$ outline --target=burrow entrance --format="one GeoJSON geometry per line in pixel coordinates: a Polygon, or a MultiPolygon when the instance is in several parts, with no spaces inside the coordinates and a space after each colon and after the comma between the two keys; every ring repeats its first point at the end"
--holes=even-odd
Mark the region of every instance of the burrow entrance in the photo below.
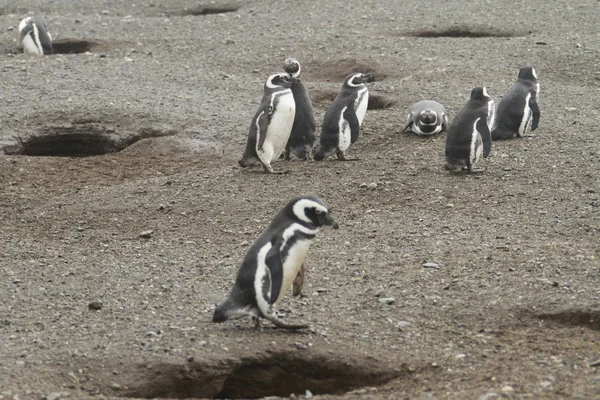
{"type": "Polygon", "coordinates": [[[251,399],[272,396],[288,397],[292,394],[304,395],[307,389],[315,395],[332,394],[342,394],[361,387],[381,385],[395,378],[406,376],[410,373],[405,365],[392,369],[385,369],[378,360],[370,359],[343,361],[322,355],[310,355],[310,353],[270,353],[235,361],[193,362],[186,364],[169,364],[155,365],[149,373],[146,366],[140,366],[135,373],[144,372],[145,376],[137,377],[117,392],[113,391],[104,394],[115,396],[149,398],[212,398],[251,399]]]}
{"type": "Polygon", "coordinates": [[[450,37],[451,38],[471,38],[494,37],[505,37],[524,36],[526,33],[511,31],[504,31],[492,28],[483,28],[460,26],[431,30],[422,30],[405,32],[401,35],[406,36],[428,38],[450,37]]]}
{"type": "MultiPolygon", "coordinates": [[[[397,100],[384,95],[383,95],[369,91],[369,99],[367,109],[370,110],[386,109],[394,106],[397,102],[397,100]]],[[[315,105],[323,107],[328,107],[338,94],[339,94],[339,90],[316,90],[312,92],[312,100],[315,105]]]]}
{"type": "Polygon", "coordinates": [[[97,41],[92,40],[78,39],[71,39],[66,38],[53,41],[53,49],[55,54],[78,54],[82,53],[89,52],[98,47],[101,43],[97,41]]]}
{"type": "Polygon", "coordinates": [[[199,6],[187,9],[187,8],[181,11],[174,12],[175,15],[186,16],[201,16],[205,15],[218,14],[229,13],[237,11],[239,7],[223,5],[225,6],[209,6],[207,7],[200,5],[199,6]]]}
{"type": "Polygon", "coordinates": [[[570,308],[554,312],[542,313],[536,314],[536,317],[542,320],[549,320],[568,325],[581,326],[600,331],[600,308],[596,307],[592,307],[590,308],[570,308]]]}
{"type": "Polygon", "coordinates": [[[309,62],[303,69],[311,79],[317,79],[343,83],[342,82],[350,73],[371,73],[372,77],[368,82],[381,81],[390,75],[388,71],[377,63],[372,61],[353,58],[344,58],[344,59],[325,61],[317,61],[309,62]]]}
{"type": "Polygon", "coordinates": [[[95,122],[80,122],[64,126],[46,127],[26,138],[20,140],[18,144],[4,149],[7,155],[45,156],[52,157],[86,157],[119,152],[137,141],[147,138],[175,135],[176,131],[172,130],[165,131],[152,128],[141,128],[134,132],[120,131],[118,129],[95,122]]]}

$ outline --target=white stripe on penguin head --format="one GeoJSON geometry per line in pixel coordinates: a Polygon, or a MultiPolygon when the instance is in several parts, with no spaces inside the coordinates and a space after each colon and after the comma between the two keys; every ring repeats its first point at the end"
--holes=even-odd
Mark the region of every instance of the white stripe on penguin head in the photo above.
{"type": "Polygon", "coordinates": [[[348,85],[352,87],[358,87],[363,85],[362,83],[358,84],[354,84],[353,81],[354,79],[363,75],[362,73],[358,73],[353,75],[352,76],[348,81],[348,85]]]}
{"type": "Polygon", "coordinates": [[[268,88],[273,89],[281,87],[280,85],[276,85],[272,83],[272,80],[276,77],[287,77],[290,75],[286,73],[280,73],[278,74],[274,74],[270,76],[269,77],[267,80],[266,85],[268,88]]]}
{"type": "Polygon", "coordinates": [[[328,209],[326,207],[319,203],[309,199],[300,199],[295,203],[293,207],[293,211],[296,217],[301,220],[308,223],[313,224],[313,223],[310,219],[306,214],[306,209],[314,208],[324,213],[328,213],[328,209]]]}

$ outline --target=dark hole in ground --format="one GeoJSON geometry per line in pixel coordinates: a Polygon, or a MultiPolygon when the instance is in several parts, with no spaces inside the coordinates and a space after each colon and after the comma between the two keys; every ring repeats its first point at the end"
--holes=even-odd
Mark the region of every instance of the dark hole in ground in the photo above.
{"type": "MultiPolygon", "coordinates": [[[[397,103],[397,100],[388,97],[380,94],[375,93],[369,92],[368,110],[381,109],[385,109],[389,108],[393,106],[397,103]]],[[[318,90],[312,92],[312,99],[313,103],[317,106],[328,107],[335,98],[338,95],[339,91],[331,90],[318,90]]]]}
{"type": "Polygon", "coordinates": [[[451,27],[451,28],[435,30],[424,30],[403,32],[403,36],[409,36],[427,38],[449,37],[454,38],[471,38],[494,37],[506,37],[523,36],[524,34],[520,32],[503,31],[491,28],[481,28],[459,27],[451,27]]]}
{"type": "Polygon", "coordinates": [[[31,156],[76,157],[86,157],[118,152],[138,141],[145,138],[173,135],[174,131],[163,132],[152,128],[142,128],[137,133],[129,134],[118,132],[114,129],[97,123],[76,123],[70,126],[60,127],[49,127],[20,142],[18,146],[14,146],[5,150],[5,154],[15,154],[31,156]]]}
{"type": "Polygon", "coordinates": [[[211,364],[195,362],[184,365],[172,364],[153,367],[154,372],[142,379],[136,379],[135,387],[119,394],[128,397],[157,398],[214,398],[247,399],[274,396],[288,397],[290,394],[303,395],[308,389],[314,394],[342,394],[360,387],[381,385],[397,377],[408,374],[408,369],[403,365],[399,370],[385,369],[375,360],[355,360],[351,363],[327,358],[323,356],[306,355],[302,356],[296,353],[270,353],[262,356],[239,360],[228,365],[223,361],[216,361],[211,364]]]}
{"type": "Polygon", "coordinates": [[[53,41],[53,48],[55,54],[76,54],[88,52],[92,50],[95,47],[99,45],[99,42],[90,40],[78,39],[60,39],[53,41]]]}
{"type": "Polygon", "coordinates": [[[569,309],[561,310],[556,312],[536,314],[538,318],[544,320],[552,320],[563,324],[588,327],[594,330],[600,330],[600,308],[579,309],[571,308],[569,309]]]}
{"type": "Polygon", "coordinates": [[[371,61],[352,58],[322,62],[317,61],[309,64],[305,67],[303,67],[303,71],[306,71],[306,75],[312,78],[316,78],[331,81],[337,81],[341,84],[346,77],[352,73],[371,73],[372,77],[369,82],[384,80],[388,75],[378,64],[371,61]]]}
{"type": "Polygon", "coordinates": [[[184,16],[196,16],[227,13],[238,11],[238,7],[232,6],[213,6],[209,7],[199,6],[194,8],[186,9],[176,14],[184,16]]]}

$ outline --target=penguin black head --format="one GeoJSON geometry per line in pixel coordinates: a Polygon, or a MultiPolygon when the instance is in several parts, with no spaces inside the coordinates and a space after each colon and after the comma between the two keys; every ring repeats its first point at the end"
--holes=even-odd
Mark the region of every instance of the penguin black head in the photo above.
{"type": "Polygon", "coordinates": [[[287,58],[284,62],[283,67],[284,71],[288,73],[291,77],[296,78],[300,75],[301,69],[301,68],[300,64],[297,59],[293,58],[287,58]]]}
{"type": "Polygon", "coordinates": [[[427,125],[435,125],[437,121],[437,115],[434,111],[430,110],[423,110],[419,115],[419,120],[422,124],[427,125]]]}
{"type": "Polygon", "coordinates": [[[487,101],[490,97],[487,91],[486,87],[479,87],[472,89],[471,95],[471,99],[481,100],[485,100],[487,101]]]}
{"type": "Polygon", "coordinates": [[[518,79],[529,80],[535,82],[537,82],[537,75],[534,68],[530,67],[524,67],[519,69],[518,79]]]}
{"type": "Polygon", "coordinates": [[[330,215],[328,206],[324,201],[314,196],[302,196],[291,200],[282,211],[286,215],[290,218],[304,225],[308,225],[312,228],[317,228],[323,226],[330,226],[336,229],[340,228],[330,215]]]}
{"type": "Polygon", "coordinates": [[[345,85],[347,85],[351,87],[355,87],[360,86],[367,82],[373,77],[373,73],[354,73],[349,75],[348,75],[345,80],[345,85]]]}
{"type": "Polygon", "coordinates": [[[289,88],[290,88],[292,84],[290,77],[287,73],[280,73],[276,74],[270,75],[265,84],[265,89],[289,88]]]}

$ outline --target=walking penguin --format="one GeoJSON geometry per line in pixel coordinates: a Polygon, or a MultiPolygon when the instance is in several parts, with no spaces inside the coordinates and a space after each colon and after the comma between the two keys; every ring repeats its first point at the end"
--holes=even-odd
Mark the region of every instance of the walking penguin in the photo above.
{"type": "Polygon", "coordinates": [[[445,169],[452,171],[458,171],[466,167],[469,173],[473,173],[473,165],[476,164],[481,156],[486,157],[490,154],[492,143],[490,131],[494,118],[494,100],[489,96],[486,87],[477,87],[472,90],[470,98],[466,104],[456,115],[451,124],[446,138],[445,151],[445,169]]]}
{"type": "Polygon", "coordinates": [[[409,130],[420,136],[430,136],[448,129],[448,118],[444,107],[438,102],[427,100],[421,100],[413,105],[408,115],[402,130],[403,132],[409,130]]]}
{"type": "Polygon", "coordinates": [[[491,132],[493,140],[507,139],[524,136],[530,124],[531,132],[537,128],[540,117],[540,109],[538,104],[540,89],[535,69],[530,67],[524,67],[519,70],[518,79],[499,102],[494,126],[491,132]]]}
{"type": "Polygon", "coordinates": [[[347,76],[343,84],[341,91],[328,108],[325,115],[321,134],[319,147],[315,154],[314,159],[320,162],[331,151],[336,150],[338,159],[342,161],[350,161],[346,157],[345,153],[351,143],[355,143],[359,134],[359,130],[365,116],[367,109],[369,94],[365,83],[372,77],[372,73],[354,73],[347,76]]]}
{"type": "Polygon", "coordinates": [[[288,329],[302,329],[308,326],[287,324],[276,317],[274,309],[292,285],[304,261],[312,241],[322,226],[330,226],[337,230],[338,225],[331,216],[327,205],[319,198],[312,196],[303,196],[292,199],[276,216],[273,221],[251,246],[244,258],[238,272],[235,284],[229,297],[216,307],[212,321],[221,322],[250,315],[258,328],[260,318],[265,318],[278,327],[288,329]]]}
{"type": "Polygon", "coordinates": [[[291,87],[292,83],[288,73],[280,73],[269,76],[264,86],[264,94],[260,105],[250,125],[246,148],[242,157],[238,162],[241,167],[248,167],[258,161],[262,164],[265,172],[274,173],[271,163],[279,158],[283,152],[290,136],[295,115],[295,104],[291,87]]]}
{"type": "Polygon", "coordinates": [[[307,90],[299,78],[301,70],[301,66],[297,59],[293,58],[289,58],[284,61],[283,70],[290,74],[292,83],[291,87],[296,107],[296,111],[291,133],[285,149],[285,159],[290,161],[290,153],[294,154],[299,158],[303,160],[309,160],[313,146],[316,139],[315,132],[316,128],[316,124],[313,107],[307,90]]]}
{"type": "Polygon", "coordinates": [[[26,54],[43,56],[44,55],[53,54],[52,37],[48,32],[44,21],[41,16],[23,18],[19,25],[19,31],[20,37],[19,42],[22,44],[24,53],[26,54]]]}

